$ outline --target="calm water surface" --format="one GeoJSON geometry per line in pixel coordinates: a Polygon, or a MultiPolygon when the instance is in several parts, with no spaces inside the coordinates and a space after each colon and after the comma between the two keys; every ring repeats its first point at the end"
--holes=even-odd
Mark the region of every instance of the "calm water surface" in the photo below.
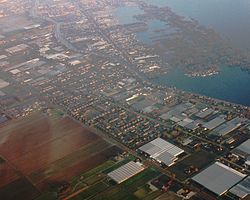
{"type": "Polygon", "coordinates": [[[236,103],[244,105],[250,106],[250,75],[248,72],[244,71],[237,67],[228,67],[224,66],[220,68],[222,71],[217,75],[205,77],[189,77],[185,75],[182,71],[178,69],[174,70],[167,74],[159,77],[153,80],[157,84],[171,86],[187,91],[197,93],[203,95],[236,103]]]}
{"type": "Polygon", "coordinates": [[[171,8],[175,12],[180,15],[198,20],[201,24],[214,29],[222,35],[230,40],[233,44],[239,48],[243,48],[250,49],[250,0],[146,0],[144,1],[154,5],[161,6],[167,6],[171,8]]]}
{"type": "MultiPolygon", "coordinates": [[[[250,0],[169,0],[144,0],[147,2],[159,6],[167,6],[171,7],[173,11],[180,15],[197,20],[203,25],[214,29],[224,37],[229,39],[235,47],[243,49],[250,49],[250,0]]],[[[163,85],[172,86],[184,90],[224,100],[250,106],[250,74],[236,67],[221,66],[221,72],[217,75],[206,77],[186,77],[182,71],[177,69],[167,74],[153,80],[155,83],[163,85]]],[[[138,39],[146,43],[152,42],[153,38],[157,36],[158,38],[160,33],[156,31],[168,25],[157,20],[152,20],[148,25],[148,30],[137,34],[138,39]]],[[[136,19],[132,16],[142,13],[143,11],[136,7],[127,6],[117,9],[114,14],[122,24],[136,22],[136,19]]]]}

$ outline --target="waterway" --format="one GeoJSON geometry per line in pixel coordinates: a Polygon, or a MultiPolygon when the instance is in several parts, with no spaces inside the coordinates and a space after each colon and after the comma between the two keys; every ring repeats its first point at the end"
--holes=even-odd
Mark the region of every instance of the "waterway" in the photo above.
{"type": "MultiPolygon", "coordinates": [[[[159,6],[169,6],[176,13],[187,18],[193,18],[203,25],[214,29],[224,37],[229,39],[235,47],[242,49],[250,49],[250,0],[183,0],[144,0],[147,2],[159,6]]],[[[169,73],[156,78],[153,81],[158,84],[176,87],[176,88],[223,100],[240,104],[250,106],[250,75],[247,71],[243,71],[240,67],[233,67],[221,66],[220,73],[217,75],[206,77],[188,77],[180,69],[175,69],[169,73]]],[[[136,18],[132,17],[143,12],[143,11],[136,7],[121,7],[115,14],[120,22],[122,24],[136,22],[136,18]]],[[[160,37],[154,34],[160,34],[155,30],[163,28],[166,24],[156,20],[154,20],[148,24],[148,30],[137,34],[138,39],[146,43],[152,42],[152,38],[160,37]]]]}

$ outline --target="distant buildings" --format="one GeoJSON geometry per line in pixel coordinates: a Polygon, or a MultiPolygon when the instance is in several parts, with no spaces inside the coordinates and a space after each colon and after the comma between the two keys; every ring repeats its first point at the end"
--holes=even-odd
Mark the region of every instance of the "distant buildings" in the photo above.
{"type": "Polygon", "coordinates": [[[28,48],[28,45],[24,44],[20,44],[13,47],[9,47],[11,48],[6,49],[6,51],[12,54],[17,52],[22,51],[28,48]]]}
{"type": "Polygon", "coordinates": [[[9,84],[9,83],[1,79],[0,80],[0,89],[4,88],[10,85],[9,84]]]}
{"type": "Polygon", "coordinates": [[[202,110],[196,114],[196,116],[202,119],[203,119],[209,116],[214,113],[214,110],[210,108],[206,108],[202,110]]]}
{"type": "Polygon", "coordinates": [[[8,120],[7,116],[0,114],[0,124],[4,123],[4,122],[8,121],[8,120]]]}

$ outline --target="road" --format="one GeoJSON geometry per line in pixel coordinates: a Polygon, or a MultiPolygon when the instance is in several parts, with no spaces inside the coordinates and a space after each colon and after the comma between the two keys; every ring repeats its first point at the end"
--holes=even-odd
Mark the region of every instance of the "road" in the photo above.
{"type": "Polygon", "coordinates": [[[75,4],[79,9],[82,15],[86,17],[88,20],[88,21],[92,23],[94,28],[95,28],[96,32],[100,34],[104,40],[105,40],[110,44],[112,45],[114,49],[115,49],[122,54],[122,58],[120,58],[121,63],[122,62],[125,62],[128,67],[126,69],[132,74],[136,76],[138,80],[148,86],[150,86],[154,87],[154,86],[151,82],[147,80],[147,77],[146,77],[139,72],[138,72],[137,67],[133,62],[132,63],[133,59],[123,48],[118,46],[115,41],[111,38],[110,37],[105,31],[100,28],[100,26],[93,15],[80,4],[78,0],[74,0],[75,4]]]}
{"type": "Polygon", "coordinates": [[[39,6],[39,0],[35,0],[33,4],[33,6],[30,12],[31,17],[36,18],[40,18],[38,19],[44,20],[53,24],[54,24],[54,33],[56,40],[67,48],[73,51],[78,52],[79,52],[79,50],[73,46],[70,42],[66,40],[61,32],[61,26],[65,23],[59,22],[49,17],[45,16],[39,16],[37,12],[37,10],[39,6]]]}
{"type": "MultiPolygon", "coordinates": [[[[93,26],[97,33],[99,33],[103,38],[106,41],[113,46],[114,49],[121,53],[122,57],[118,58],[114,58],[124,62],[128,66],[127,70],[132,74],[137,77],[139,81],[148,86],[155,87],[152,83],[147,80],[145,76],[144,76],[138,72],[137,67],[133,62],[133,58],[129,56],[127,52],[116,44],[105,31],[101,29],[98,23],[95,19],[93,15],[82,6],[80,5],[79,1],[75,0],[75,4],[78,6],[81,11],[82,15],[86,17],[93,26]]],[[[61,31],[62,22],[58,22],[51,18],[44,16],[42,17],[37,15],[37,9],[39,5],[39,0],[36,0],[33,8],[31,12],[32,17],[41,19],[49,22],[54,24],[54,35],[58,42],[59,42],[67,48],[73,51],[81,53],[79,52],[81,51],[76,48],[68,41],[64,37],[61,31]]],[[[97,130],[92,127],[86,127],[91,129],[101,137],[131,154],[145,161],[145,159],[138,155],[136,151],[130,149],[116,140],[112,138],[107,134],[101,132],[97,130]]],[[[166,126],[166,123],[159,120],[137,112],[121,104],[116,102],[114,104],[125,109],[126,110],[154,122],[166,126]]],[[[171,176],[171,172],[161,168],[158,164],[152,161],[146,161],[145,164],[149,166],[154,166],[162,172],[171,176]]],[[[193,133],[185,132],[185,133],[198,139],[204,142],[206,142],[217,146],[221,146],[219,144],[198,136],[193,133]]],[[[105,55],[96,53],[98,55],[104,57],[109,57],[109,55],[105,55]]]]}

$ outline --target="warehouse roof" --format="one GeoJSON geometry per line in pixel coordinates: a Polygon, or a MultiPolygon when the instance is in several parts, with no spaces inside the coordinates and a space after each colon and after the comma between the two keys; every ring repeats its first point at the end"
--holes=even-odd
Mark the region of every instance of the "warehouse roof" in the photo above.
{"type": "Polygon", "coordinates": [[[108,176],[118,183],[125,181],[135,175],[144,170],[144,168],[141,163],[130,161],[130,162],[109,173],[108,172],[108,176]]]}
{"type": "Polygon", "coordinates": [[[157,160],[158,162],[163,163],[169,166],[173,163],[177,156],[184,152],[185,151],[176,146],[160,138],[158,138],[146,144],[138,149],[148,154],[152,158],[157,160]]]}
{"type": "Polygon", "coordinates": [[[248,175],[248,177],[235,186],[231,189],[230,188],[230,192],[241,198],[245,198],[246,196],[250,194],[250,178],[248,175]]]}
{"type": "Polygon", "coordinates": [[[248,139],[248,140],[244,142],[240,145],[234,149],[233,150],[232,152],[243,157],[248,157],[250,154],[250,139],[248,139]]]}
{"type": "Polygon", "coordinates": [[[245,121],[247,121],[243,118],[237,117],[219,126],[215,129],[214,128],[214,133],[215,131],[217,135],[222,136],[223,136],[231,132],[236,129],[245,121]]]}
{"type": "Polygon", "coordinates": [[[197,113],[196,114],[197,117],[201,118],[205,118],[215,112],[214,111],[214,110],[210,108],[205,108],[207,109],[204,109],[201,111],[197,113]]]}
{"type": "Polygon", "coordinates": [[[215,128],[226,121],[224,118],[225,118],[225,115],[221,115],[217,117],[204,124],[203,126],[208,129],[211,130],[215,128]]]}
{"type": "Polygon", "coordinates": [[[188,102],[185,103],[183,103],[175,106],[171,108],[168,112],[161,115],[160,118],[164,119],[165,120],[171,119],[173,121],[177,120],[177,122],[184,119],[185,117],[186,116],[182,116],[182,113],[195,106],[192,103],[188,102]]]}
{"type": "Polygon", "coordinates": [[[233,186],[243,179],[246,175],[243,174],[219,162],[217,162],[212,165],[201,172],[192,178],[193,180],[202,185],[208,189],[216,194],[221,195],[231,188],[233,186]]]}

